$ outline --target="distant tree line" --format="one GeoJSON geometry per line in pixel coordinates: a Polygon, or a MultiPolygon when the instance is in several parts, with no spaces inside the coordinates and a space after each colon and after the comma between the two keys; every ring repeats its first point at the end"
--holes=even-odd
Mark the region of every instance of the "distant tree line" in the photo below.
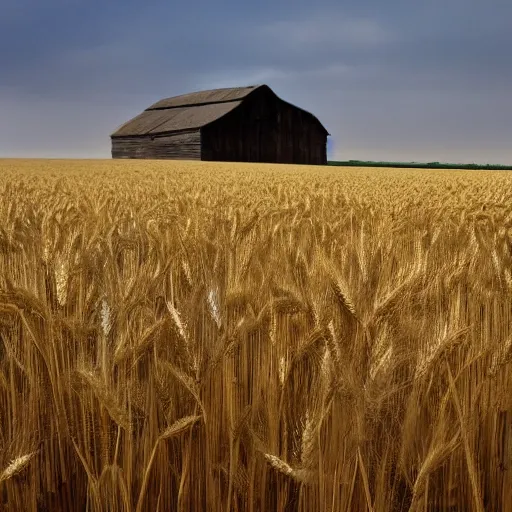
{"type": "Polygon", "coordinates": [[[426,163],[410,162],[393,162],[350,160],[345,161],[328,161],[328,165],[337,166],[368,167],[380,167],[403,168],[450,169],[484,170],[512,170],[512,166],[508,165],[482,164],[460,164],[450,163],[430,162],[426,163]]]}

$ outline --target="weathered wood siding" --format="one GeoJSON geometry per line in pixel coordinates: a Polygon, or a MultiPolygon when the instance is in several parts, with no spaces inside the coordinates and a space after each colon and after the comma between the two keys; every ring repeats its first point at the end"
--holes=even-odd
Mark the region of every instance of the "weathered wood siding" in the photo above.
{"type": "Polygon", "coordinates": [[[327,163],[326,147],[327,135],[320,123],[311,115],[277,98],[272,92],[263,89],[255,92],[243,102],[241,106],[209,125],[202,128],[201,160],[265,162],[323,165],[327,163]]]}
{"type": "Polygon", "coordinates": [[[201,135],[199,130],[191,132],[182,132],[171,134],[150,136],[134,137],[112,137],[112,158],[154,159],[172,159],[199,160],[201,157],[201,135]]]}

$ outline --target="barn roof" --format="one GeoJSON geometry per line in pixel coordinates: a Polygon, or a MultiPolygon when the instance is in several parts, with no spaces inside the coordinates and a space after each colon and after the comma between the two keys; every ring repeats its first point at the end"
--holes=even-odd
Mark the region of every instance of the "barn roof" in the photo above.
{"type": "Polygon", "coordinates": [[[195,105],[196,106],[217,103],[240,101],[260,86],[254,85],[252,86],[216,89],[194,92],[169,98],[163,99],[150,106],[147,110],[164,109],[195,105]]]}
{"type": "Polygon", "coordinates": [[[147,109],[137,116],[123,125],[111,135],[113,136],[138,136],[183,130],[197,129],[218,119],[237,107],[241,102],[239,101],[226,103],[216,103],[196,106],[178,107],[163,109],[147,109]]]}
{"type": "Polygon", "coordinates": [[[244,87],[224,88],[200,91],[163,99],[150,106],[141,113],[118,128],[110,137],[154,135],[161,133],[198,129],[209,124],[225,115],[240,105],[244,98],[257,89],[269,86],[261,85],[254,85],[244,87]]]}

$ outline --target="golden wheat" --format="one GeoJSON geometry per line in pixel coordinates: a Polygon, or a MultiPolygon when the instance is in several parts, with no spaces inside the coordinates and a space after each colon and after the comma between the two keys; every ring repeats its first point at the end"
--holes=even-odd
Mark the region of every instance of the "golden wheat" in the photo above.
{"type": "Polygon", "coordinates": [[[512,257],[512,174],[505,172],[396,170],[183,162],[4,160],[0,162],[0,460],[0,510],[19,511],[297,511],[512,511],[512,309],[510,300],[512,257]]]}

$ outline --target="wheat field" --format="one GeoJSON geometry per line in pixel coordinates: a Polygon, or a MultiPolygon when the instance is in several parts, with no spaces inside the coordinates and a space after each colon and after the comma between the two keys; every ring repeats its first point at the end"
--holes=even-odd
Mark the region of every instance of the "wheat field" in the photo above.
{"type": "Polygon", "coordinates": [[[145,161],[0,160],[0,511],[212,511],[353,512],[366,511],[512,511],[512,174],[507,172],[437,171],[145,161]]]}

